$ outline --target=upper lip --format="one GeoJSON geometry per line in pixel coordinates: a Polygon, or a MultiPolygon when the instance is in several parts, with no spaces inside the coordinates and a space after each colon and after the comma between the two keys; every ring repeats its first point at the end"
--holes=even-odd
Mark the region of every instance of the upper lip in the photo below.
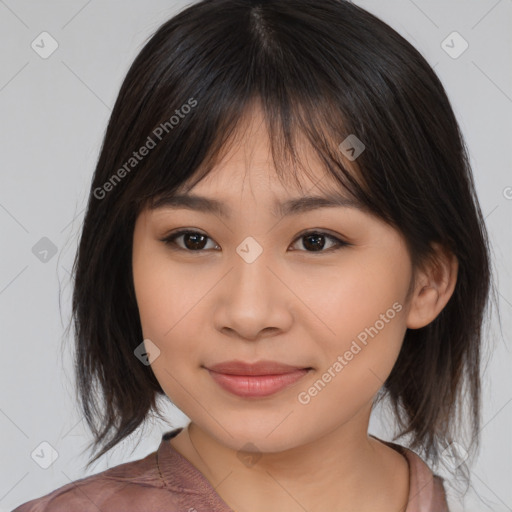
{"type": "Polygon", "coordinates": [[[269,360],[264,360],[253,363],[249,363],[237,360],[231,360],[212,365],[207,367],[208,369],[219,373],[235,375],[252,375],[256,376],[261,375],[268,375],[287,374],[302,369],[310,369],[305,367],[290,365],[269,360]]]}

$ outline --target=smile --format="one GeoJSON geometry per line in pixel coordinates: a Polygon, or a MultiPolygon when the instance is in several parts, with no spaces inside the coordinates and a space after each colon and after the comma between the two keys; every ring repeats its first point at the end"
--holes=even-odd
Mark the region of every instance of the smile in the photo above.
{"type": "Polygon", "coordinates": [[[310,369],[299,369],[287,373],[271,375],[237,375],[221,373],[208,369],[209,373],[213,379],[220,387],[229,392],[238,396],[246,398],[259,398],[269,396],[281,390],[290,386],[298,381],[307,374],[309,373],[310,369]]]}

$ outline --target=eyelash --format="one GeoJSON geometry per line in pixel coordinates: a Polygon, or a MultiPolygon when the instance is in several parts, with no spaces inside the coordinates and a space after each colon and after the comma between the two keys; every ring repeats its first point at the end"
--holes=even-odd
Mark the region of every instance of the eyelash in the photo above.
{"type": "MultiPolygon", "coordinates": [[[[204,236],[209,240],[213,240],[210,237],[198,231],[188,229],[184,229],[173,233],[159,240],[170,247],[174,250],[183,251],[191,253],[200,253],[210,249],[191,250],[178,246],[174,241],[181,236],[188,234],[196,234],[204,236]]],[[[320,235],[335,242],[336,245],[326,250],[314,251],[304,251],[298,250],[301,252],[305,252],[313,254],[316,253],[328,253],[336,251],[346,246],[352,245],[339,238],[322,231],[316,230],[312,230],[301,234],[294,240],[293,244],[300,239],[310,235],[320,235]]]]}

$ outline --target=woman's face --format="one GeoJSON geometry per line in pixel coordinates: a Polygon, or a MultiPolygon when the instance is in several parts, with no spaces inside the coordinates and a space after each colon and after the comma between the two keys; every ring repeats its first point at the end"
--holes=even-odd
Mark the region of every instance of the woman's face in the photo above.
{"type": "Polygon", "coordinates": [[[189,194],[219,201],[226,214],[174,205],[143,211],[136,221],[133,243],[133,270],[134,284],[146,348],[154,358],[154,344],[160,351],[150,366],[169,399],[203,430],[235,451],[250,441],[262,452],[280,451],[312,441],[340,427],[366,430],[373,398],[389,374],[397,358],[407,326],[408,306],[405,302],[412,276],[411,264],[404,240],[398,232],[370,214],[348,206],[301,207],[280,216],[275,206],[305,196],[325,196],[326,189],[338,194],[339,188],[324,174],[312,153],[306,153],[312,179],[303,177],[304,190],[282,184],[271,167],[267,135],[257,114],[245,139],[204,179],[193,188],[189,194]],[[221,386],[207,368],[231,360],[254,362],[269,360],[311,370],[289,385],[265,396],[241,396],[221,386]],[[181,229],[195,231],[166,244],[162,239],[181,229]],[[340,246],[335,239],[350,244],[340,246]]]}

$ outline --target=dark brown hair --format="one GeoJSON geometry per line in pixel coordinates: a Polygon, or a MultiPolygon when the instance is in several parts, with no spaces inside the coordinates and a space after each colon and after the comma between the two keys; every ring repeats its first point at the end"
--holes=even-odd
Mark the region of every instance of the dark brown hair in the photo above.
{"type": "Polygon", "coordinates": [[[467,407],[472,442],[477,442],[480,422],[480,355],[483,323],[491,284],[490,253],[485,225],[477,200],[465,142],[442,84],[422,55],[392,28],[362,8],[344,0],[204,0],[190,6],[163,24],[142,48],[126,75],[110,118],[94,175],[74,267],[73,318],[75,327],[77,388],[83,413],[94,436],[94,449],[101,448],[89,465],[135,431],[153,411],[158,414],[157,398],[165,395],[151,369],[133,355],[143,338],[132,278],[131,260],[134,223],[141,210],[186,184],[192,186],[209,172],[254,101],[261,105],[268,126],[276,170],[284,177],[301,164],[295,153],[297,136],[305,136],[331,174],[360,204],[404,234],[415,270],[433,256],[432,243],[437,242],[456,255],[459,263],[457,284],[451,299],[435,320],[423,328],[407,330],[398,359],[383,387],[400,425],[400,435],[411,435],[410,447],[421,449],[433,462],[452,440],[460,440],[461,406],[467,407]],[[338,146],[350,135],[355,135],[366,147],[348,170],[346,154],[338,146]]]}

